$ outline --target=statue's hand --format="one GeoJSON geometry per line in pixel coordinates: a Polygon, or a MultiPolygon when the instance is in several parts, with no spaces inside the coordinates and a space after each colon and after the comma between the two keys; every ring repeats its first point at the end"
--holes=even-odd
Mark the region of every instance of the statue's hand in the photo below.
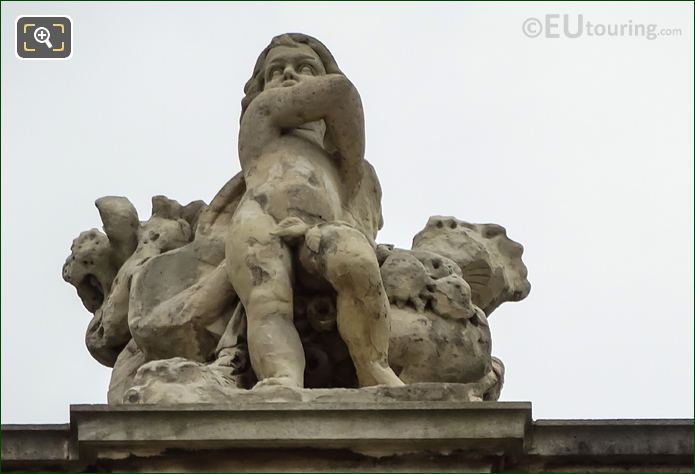
{"type": "Polygon", "coordinates": [[[289,243],[299,241],[303,238],[310,226],[308,225],[301,219],[296,217],[287,217],[277,224],[277,228],[270,234],[279,237],[289,243]]]}

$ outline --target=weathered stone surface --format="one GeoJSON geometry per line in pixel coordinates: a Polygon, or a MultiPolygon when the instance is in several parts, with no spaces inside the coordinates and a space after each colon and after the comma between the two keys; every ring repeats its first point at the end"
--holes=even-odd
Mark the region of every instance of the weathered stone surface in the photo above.
{"type": "Polygon", "coordinates": [[[162,196],[152,198],[152,217],[146,222],[140,223],[135,209],[125,197],[101,197],[96,203],[103,221],[107,239],[95,230],[80,235],[73,245],[72,253],[64,265],[63,272],[64,279],[75,286],[86,307],[95,314],[88,328],[86,338],[87,347],[95,358],[107,366],[113,366],[118,355],[132,337],[128,325],[131,283],[144,264],[153,257],[183,245],[191,239],[190,224],[180,217],[181,205],[162,196]],[[117,273],[112,277],[114,269],[117,273]]]}
{"type": "Polygon", "coordinates": [[[119,404],[123,402],[125,392],[135,384],[135,376],[138,370],[146,361],[144,354],[137,346],[134,340],[130,339],[128,343],[118,356],[114,365],[108,389],[107,400],[109,404],[119,404]]]}
{"type": "Polygon", "coordinates": [[[260,385],[251,390],[240,388],[243,384],[229,367],[197,363],[181,358],[149,362],[140,368],[134,379],[134,386],[126,392],[123,401],[127,404],[156,404],[169,405],[179,403],[188,403],[221,404],[231,401],[235,403],[286,402],[307,402],[386,403],[398,401],[445,401],[460,402],[481,401],[499,380],[493,375],[475,383],[416,383],[398,387],[377,386],[349,389],[344,388],[318,389],[301,388],[284,385],[260,385]]]}
{"type": "Polygon", "coordinates": [[[384,286],[390,302],[400,308],[404,308],[406,304],[411,304],[419,312],[424,311],[428,292],[432,288],[433,280],[428,274],[423,264],[413,255],[409,252],[394,250],[386,259],[381,268],[382,277],[384,281],[384,286]]]}
{"type": "Polygon", "coordinates": [[[347,348],[361,386],[402,384],[388,364],[388,306],[374,250],[374,239],[381,224],[380,189],[371,167],[364,159],[364,121],[361,100],[355,87],[340,70],[327,48],[315,39],[301,34],[287,34],[275,38],[259,57],[252,77],[246,85],[239,137],[239,157],[247,189],[233,218],[226,248],[226,261],[230,280],[245,308],[250,361],[260,384],[279,384],[304,387],[305,351],[293,321],[293,295],[299,287],[293,281],[294,267],[299,265],[312,281],[324,283],[335,291],[337,329],[347,348]]]}
{"type": "Polygon", "coordinates": [[[247,392],[247,390],[237,389],[237,383],[230,367],[195,362],[184,358],[174,358],[148,362],[139,368],[134,378],[132,387],[124,393],[123,403],[173,404],[180,403],[223,403],[231,398],[230,393],[234,391],[247,392]]]}
{"type": "Polygon", "coordinates": [[[236,295],[227,281],[223,264],[223,238],[218,228],[225,225],[225,215],[228,211],[226,200],[231,198],[233,206],[236,202],[238,190],[228,193],[226,185],[207,209],[195,202],[199,210],[196,232],[190,242],[148,260],[133,282],[128,315],[128,326],[137,345],[148,360],[176,357],[184,357],[198,361],[206,361],[213,357],[217,343],[236,304],[236,295]]]}
{"type": "MultiPolygon", "coordinates": [[[[532,420],[530,403],[456,402],[441,384],[422,384],[409,387],[370,387],[359,391],[387,394],[378,401],[345,402],[324,389],[328,398],[316,397],[310,402],[252,401],[254,391],[247,391],[249,398],[236,404],[159,406],[155,405],[72,405],[69,425],[2,425],[2,471],[77,471],[278,472],[464,472],[691,472],[693,467],[693,420],[532,420]]],[[[274,387],[278,390],[293,391],[287,387],[274,387]]]]}
{"type": "Polygon", "coordinates": [[[508,301],[518,301],[526,297],[530,290],[530,284],[527,279],[527,270],[521,259],[523,247],[507,237],[505,228],[495,224],[472,224],[452,217],[434,216],[429,219],[425,228],[413,238],[413,250],[428,250],[451,259],[460,267],[464,278],[471,287],[473,302],[488,315],[502,303],[508,301]]]}
{"type": "Polygon", "coordinates": [[[244,398],[247,390],[273,397],[263,387],[289,387],[291,394],[303,388],[349,389],[421,383],[456,383],[468,386],[468,400],[497,400],[503,383],[504,365],[493,356],[487,316],[502,302],[523,299],[530,289],[521,257],[522,247],[507,238],[501,226],[470,224],[452,218],[432,217],[409,251],[374,242],[382,225],[380,184],[373,168],[365,159],[364,117],[360,96],[324,44],[301,33],[276,36],[260,55],[245,89],[238,143],[241,169],[208,204],[197,200],[185,206],[163,196],[154,196],[151,218],[141,223],[133,205],[124,197],[105,197],[96,201],[105,232],[92,229],[76,238],[63,270],[64,279],[75,286],[86,308],[94,314],[86,335],[87,348],[98,361],[113,368],[108,403],[219,402],[244,398]]]}
{"type": "Polygon", "coordinates": [[[462,277],[462,270],[455,261],[432,251],[422,250],[404,250],[381,245],[378,251],[382,263],[381,272],[387,294],[393,304],[390,309],[391,329],[389,352],[389,362],[404,383],[428,382],[477,383],[481,388],[480,399],[496,400],[503,384],[504,367],[501,361],[491,356],[491,336],[487,319],[483,311],[473,304],[471,288],[462,277]]]}
{"type": "Polygon", "coordinates": [[[392,332],[389,356],[390,362],[403,381],[407,383],[426,382],[479,383],[486,388],[481,395],[481,400],[486,391],[503,382],[503,378],[496,375],[493,370],[491,352],[491,338],[488,324],[480,324],[477,318],[470,320],[454,320],[441,317],[431,312],[419,313],[411,309],[391,308],[392,332]]]}

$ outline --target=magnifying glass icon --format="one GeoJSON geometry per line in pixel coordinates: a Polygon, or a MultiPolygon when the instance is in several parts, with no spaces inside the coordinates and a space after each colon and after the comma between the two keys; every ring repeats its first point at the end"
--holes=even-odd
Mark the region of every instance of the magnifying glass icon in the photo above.
{"type": "Polygon", "coordinates": [[[43,43],[50,49],[52,49],[52,44],[50,41],[50,32],[47,28],[43,27],[38,27],[40,28],[36,28],[33,34],[35,40],[39,43],[43,43]]]}

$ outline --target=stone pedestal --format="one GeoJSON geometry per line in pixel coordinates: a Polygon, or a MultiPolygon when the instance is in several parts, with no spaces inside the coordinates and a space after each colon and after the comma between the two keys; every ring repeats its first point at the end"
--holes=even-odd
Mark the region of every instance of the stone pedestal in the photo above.
{"type": "Polygon", "coordinates": [[[65,425],[6,425],[2,427],[2,471],[46,470],[63,471],[204,471],[212,472],[261,471],[347,472],[354,471],[465,471],[488,472],[519,471],[674,471],[691,472],[693,459],[693,420],[606,420],[532,421],[530,402],[485,402],[409,401],[337,403],[313,402],[241,403],[234,405],[125,406],[73,405],[70,411],[70,423],[65,425]]]}

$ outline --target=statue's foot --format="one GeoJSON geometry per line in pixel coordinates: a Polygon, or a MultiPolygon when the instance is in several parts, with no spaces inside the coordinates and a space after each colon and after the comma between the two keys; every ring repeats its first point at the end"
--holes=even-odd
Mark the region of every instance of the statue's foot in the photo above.
{"type": "Polygon", "coordinates": [[[405,385],[390,367],[381,364],[377,362],[372,362],[367,365],[365,372],[365,377],[361,376],[358,370],[358,377],[360,380],[360,385],[364,386],[375,385],[384,385],[393,387],[405,385]],[[367,384],[363,383],[363,379],[367,381],[367,384]]]}
{"type": "Polygon", "coordinates": [[[262,389],[266,387],[285,387],[297,389],[303,388],[299,384],[291,378],[286,376],[284,377],[267,377],[257,382],[251,390],[257,390],[262,389]]]}

